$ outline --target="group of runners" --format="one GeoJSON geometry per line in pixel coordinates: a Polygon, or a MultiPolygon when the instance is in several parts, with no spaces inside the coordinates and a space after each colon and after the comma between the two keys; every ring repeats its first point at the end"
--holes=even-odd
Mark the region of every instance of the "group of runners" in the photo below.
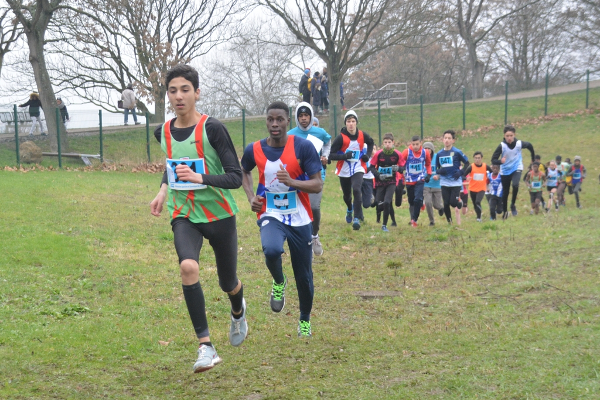
{"type": "MultiPolygon", "coordinates": [[[[166,167],[158,193],[150,204],[152,216],[160,216],[166,201],[171,221],[175,248],[179,261],[183,295],[199,344],[198,355],[193,372],[203,372],[222,362],[210,338],[204,295],[199,277],[199,255],[205,238],[214,250],[219,286],[228,295],[231,305],[229,339],[232,346],[240,346],[248,335],[247,310],[243,284],[237,275],[237,241],[236,214],[239,210],[230,190],[242,186],[251,209],[256,214],[266,266],[272,277],[270,308],[278,314],[284,309],[288,279],[283,270],[282,255],[287,240],[299,301],[298,337],[307,338],[312,336],[311,316],[314,294],[312,266],[313,255],[323,255],[323,249],[319,236],[321,216],[320,207],[325,171],[329,163],[334,162],[346,206],[345,221],[358,231],[364,219],[363,208],[375,204],[383,218],[382,230],[386,232],[389,217],[395,223],[391,198],[396,194],[395,206],[400,206],[404,190],[408,198],[412,226],[416,226],[424,203],[433,224],[433,207],[452,222],[451,207],[462,208],[461,193],[463,178],[470,174],[473,203],[479,220],[481,215],[482,176],[489,178],[491,199],[497,198],[495,207],[506,218],[509,187],[513,185],[512,210],[515,202],[522,169],[521,148],[528,148],[534,158],[533,146],[514,138],[514,128],[506,127],[504,140],[492,158],[492,172],[481,162],[481,154],[475,153],[473,165],[462,152],[454,147],[455,133],[450,130],[443,134],[444,149],[434,154],[433,144],[413,137],[410,146],[402,152],[394,149],[394,138],[390,133],[384,137],[382,149],[374,152],[374,140],[358,128],[358,115],[353,111],[346,112],[343,129],[333,141],[328,133],[319,127],[310,104],[302,102],[295,109],[296,128],[288,131],[290,122],[288,105],[282,102],[274,102],[267,107],[266,125],[269,136],[246,146],[240,163],[227,129],[221,122],[195,110],[200,94],[198,72],[188,65],[178,65],[166,72],[167,97],[177,116],[156,128],[155,136],[166,155],[166,167]],[[252,172],[256,168],[259,181],[254,185],[252,172]]],[[[539,165],[534,162],[526,180],[533,189],[540,183],[560,182],[560,175],[549,172],[543,177],[539,173],[539,165]]],[[[578,190],[585,173],[576,156],[573,170],[567,170],[578,190]]],[[[560,168],[549,165],[548,172],[560,168]]]]}

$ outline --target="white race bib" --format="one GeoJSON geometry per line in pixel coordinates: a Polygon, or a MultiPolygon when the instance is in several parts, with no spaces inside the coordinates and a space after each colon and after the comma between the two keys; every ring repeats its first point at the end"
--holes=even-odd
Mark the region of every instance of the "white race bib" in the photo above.
{"type": "Polygon", "coordinates": [[[474,173],[473,176],[473,180],[476,181],[483,181],[485,175],[481,173],[474,173]]]}
{"type": "Polygon", "coordinates": [[[411,174],[419,174],[421,173],[423,168],[423,164],[419,162],[420,163],[413,163],[409,164],[408,172],[411,174]]]}
{"type": "Polygon", "coordinates": [[[266,212],[270,213],[287,214],[292,214],[298,212],[297,203],[297,191],[290,191],[288,192],[265,192],[266,196],[266,212]]]}
{"type": "Polygon", "coordinates": [[[379,167],[378,170],[380,178],[380,179],[384,179],[391,178],[392,176],[392,167],[379,167]]]}
{"type": "Polygon", "coordinates": [[[191,190],[206,189],[206,185],[181,180],[180,181],[175,171],[178,164],[185,164],[189,166],[193,172],[204,174],[205,172],[205,168],[204,159],[181,159],[177,160],[166,158],[166,165],[169,188],[175,190],[191,190]]]}
{"type": "Polygon", "coordinates": [[[538,189],[542,187],[542,182],[540,181],[536,181],[531,183],[531,187],[534,189],[538,189]]]}

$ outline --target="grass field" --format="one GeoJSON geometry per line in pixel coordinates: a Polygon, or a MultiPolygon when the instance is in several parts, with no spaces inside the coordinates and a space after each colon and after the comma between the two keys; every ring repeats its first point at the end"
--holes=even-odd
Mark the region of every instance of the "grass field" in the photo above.
{"type": "MultiPolygon", "coordinates": [[[[159,190],[160,174],[88,170],[0,171],[2,240],[0,274],[0,399],[186,399],[429,399],[595,399],[600,397],[600,287],[598,151],[600,144],[600,112],[593,112],[519,126],[517,137],[532,142],[545,161],[560,153],[565,158],[580,154],[589,173],[582,192],[583,210],[576,209],[571,195],[559,213],[528,216],[528,196],[523,187],[518,201],[519,216],[505,221],[476,223],[472,209],[458,228],[439,223],[430,229],[423,214],[418,228],[409,229],[407,204],[397,210],[398,226],[383,234],[371,208],[365,214],[368,223],[355,233],[343,220],[344,207],[337,179],[329,168],[324,191],[321,235],[326,254],[314,260],[315,300],[312,319],[313,339],[300,341],[296,336],[298,304],[294,285],[288,285],[286,309],[282,314],[272,314],[268,304],[271,280],[262,256],[258,228],[242,190],[233,191],[238,203],[239,276],[245,284],[250,334],[240,349],[228,345],[229,301],[218,287],[213,253],[208,245],[201,251],[201,274],[213,344],[225,362],[204,375],[190,373],[195,357],[196,342],[181,291],[181,283],[167,215],[150,217],[148,204],[159,190]]],[[[502,137],[499,128],[458,138],[456,145],[469,155],[481,149],[487,161],[502,137]]],[[[284,270],[291,277],[290,256],[284,255],[284,270]]],[[[132,140],[111,147],[125,152],[132,140]]]]}

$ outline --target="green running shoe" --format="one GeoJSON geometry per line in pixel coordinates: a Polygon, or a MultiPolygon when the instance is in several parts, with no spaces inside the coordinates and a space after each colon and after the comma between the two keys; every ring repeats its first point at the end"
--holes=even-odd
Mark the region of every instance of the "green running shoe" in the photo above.
{"type": "Polygon", "coordinates": [[[278,284],[273,281],[271,295],[270,300],[270,304],[272,311],[277,313],[281,312],[284,307],[285,303],[285,289],[287,284],[287,280],[284,274],[284,283],[278,284]]]}
{"type": "Polygon", "coordinates": [[[312,335],[311,329],[311,325],[310,321],[299,320],[298,331],[298,337],[301,338],[310,338],[312,335]]]}

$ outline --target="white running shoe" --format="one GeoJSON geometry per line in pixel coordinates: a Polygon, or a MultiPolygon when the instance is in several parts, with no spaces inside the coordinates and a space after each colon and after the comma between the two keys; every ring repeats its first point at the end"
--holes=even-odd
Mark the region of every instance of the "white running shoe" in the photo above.
{"type": "Polygon", "coordinates": [[[229,340],[232,346],[236,347],[241,345],[244,341],[247,336],[248,330],[248,326],[246,318],[246,304],[245,299],[243,299],[242,308],[242,314],[239,318],[235,318],[231,314],[231,324],[229,334],[229,340]]]}
{"type": "Polygon", "coordinates": [[[198,358],[193,368],[194,373],[198,373],[206,371],[212,368],[223,361],[218,355],[214,347],[202,344],[201,344],[198,350],[198,358]]]}

